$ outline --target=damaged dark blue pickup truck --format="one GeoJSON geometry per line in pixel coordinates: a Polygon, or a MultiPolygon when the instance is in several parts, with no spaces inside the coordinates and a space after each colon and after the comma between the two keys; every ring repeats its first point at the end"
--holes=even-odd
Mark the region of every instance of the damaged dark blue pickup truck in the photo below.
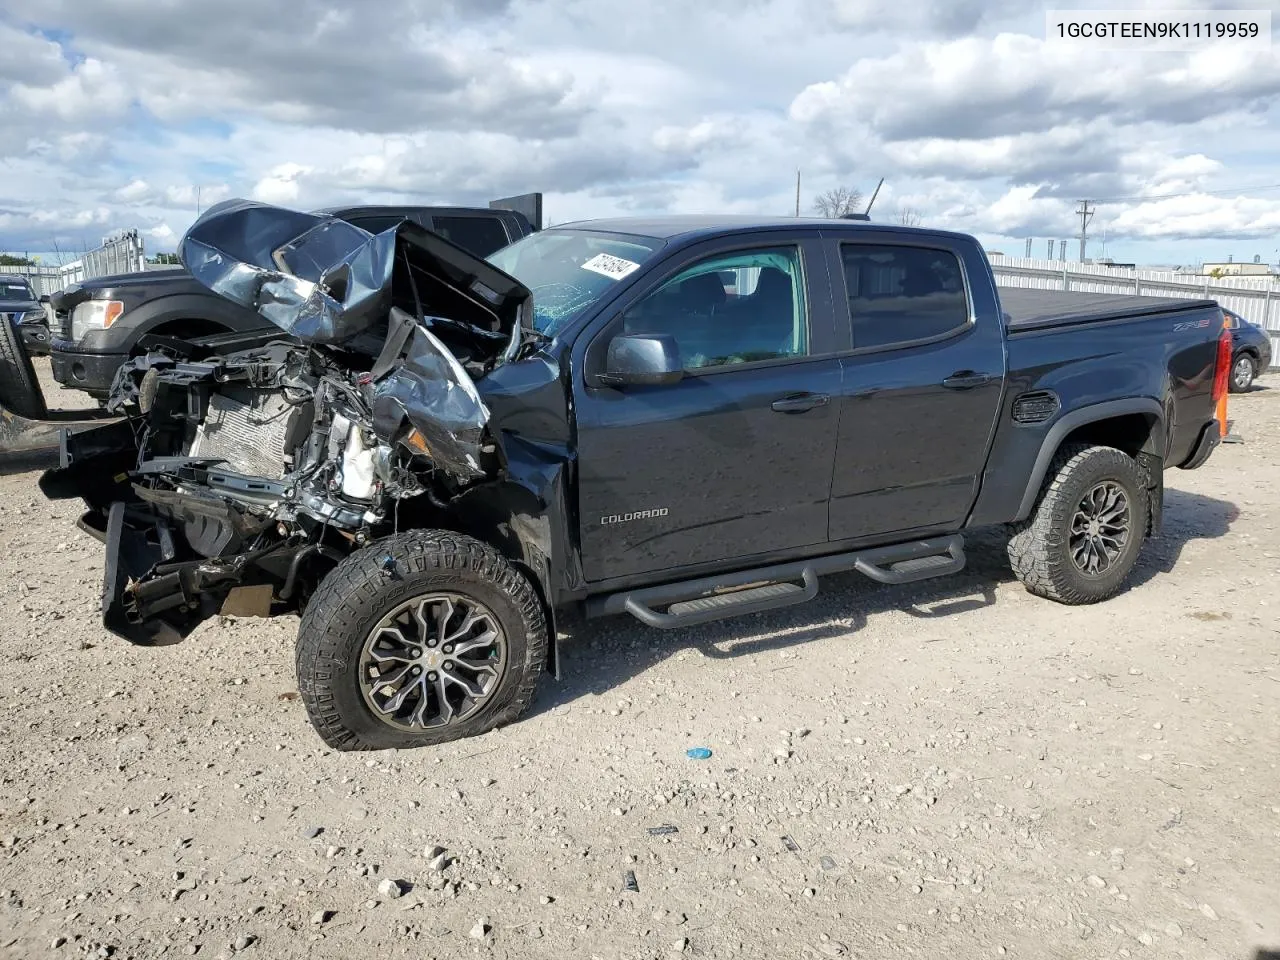
{"type": "Polygon", "coordinates": [[[48,497],[82,497],[89,507],[80,524],[105,542],[104,624],[139,645],[175,643],[218,612],[265,614],[299,610],[298,685],[315,728],[337,749],[408,747],[472,735],[516,719],[555,656],[556,613],[623,614],[666,629],[810,600],[823,574],[850,569],[893,585],[961,570],[966,530],[1006,525],[1012,568],[1032,593],[1068,604],[1096,602],[1117,592],[1161,519],[1164,469],[1199,467],[1219,443],[1230,362],[1230,334],[1214,302],[997,290],[983,250],[967,235],[845,221],[698,217],[593,221],[547,229],[481,260],[409,222],[375,235],[336,220],[233,200],[207,211],[182,240],[185,266],[212,291],[260,312],[280,333],[209,341],[154,340],[121,370],[111,395],[121,423],[65,436],[62,465],[41,478],[48,497]]]}

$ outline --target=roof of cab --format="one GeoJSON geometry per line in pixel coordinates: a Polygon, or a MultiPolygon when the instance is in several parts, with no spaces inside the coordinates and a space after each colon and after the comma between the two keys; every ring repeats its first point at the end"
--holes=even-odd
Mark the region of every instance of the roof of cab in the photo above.
{"type": "Polygon", "coordinates": [[[411,213],[419,214],[452,215],[481,215],[495,217],[514,212],[505,209],[442,205],[426,205],[365,204],[361,205],[339,206],[325,207],[312,212],[317,215],[325,215],[340,218],[356,215],[403,215],[411,213]]]}
{"type": "Polygon", "coordinates": [[[951,236],[969,238],[965,235],[943,231],[849,219],[813,217],[766,217],[750,215],[664,215],[596,219],[557,224],[553,230],[569,229],[619,233],[655,238],[666,241],[681,240],[758,230],[798,230],[815,229],[849,231],[874,231],[878,233],[901,233],[905,235],[951,236]]]}

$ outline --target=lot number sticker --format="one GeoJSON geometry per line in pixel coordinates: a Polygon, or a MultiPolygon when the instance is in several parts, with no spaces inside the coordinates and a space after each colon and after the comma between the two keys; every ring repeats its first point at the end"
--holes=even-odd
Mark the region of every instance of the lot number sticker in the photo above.
{"type": "Polygon", "coordinates": [[[582,263],[582,268],[602,275],[614,280],[621,279],[638,269],[639,264],[628,260],[603,253],[601,253],[582,263]]]}

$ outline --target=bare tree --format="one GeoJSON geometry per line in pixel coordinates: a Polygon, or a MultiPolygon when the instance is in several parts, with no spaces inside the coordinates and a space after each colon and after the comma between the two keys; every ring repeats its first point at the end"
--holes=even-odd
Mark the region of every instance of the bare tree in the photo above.
{"type": "Polygon", "coordinates": [[[897,212],[897,220],[902,225],[911,227],[918,226],[922,223],[922,218],[919,212],[913,208],[909,207],[900,207],[897,212]]]}
{"type": "Polygon", "coordinates": [[[862,195],[860,191],[843,186],[839,186],[821,194],[815,198],[814,209],[823,217],[840,217],[846,214],[858,212],[861,205],[862,195]]]}

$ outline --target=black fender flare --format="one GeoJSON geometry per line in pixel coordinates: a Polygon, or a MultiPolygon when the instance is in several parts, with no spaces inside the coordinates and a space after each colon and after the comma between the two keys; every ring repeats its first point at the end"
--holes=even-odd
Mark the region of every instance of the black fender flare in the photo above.
{"type": "MultiPolygon", "coordinates": [[[[1250,356],[1256,365],[1260,359],[1260,348],[1253,343],[1248,343],[1235,348],[1233,355],[1233,364],[1240,356],[1245,355],[1250,356]]],[[[1266,371],[1257,371],[1260,373],[1266,371]]]]}
{"type": "Polygon", "coordinates": [[[1153,417],[1155,422],[1151,436],[1156,445],[1143,450],[1163,459],[1165,444],[1165,411],[1155,399],[1147,397],[1135,397],[1092,404],[1069,411],[1052,424],[1042,441],[1014,520],[1016,522],[1026,519],[1032,511],[1050,465],[1061,444],[1070,433],[1084,426],[1125,415],[1140,414],[1153,417]]]}
{"type": "Polygon", "coordinates": [[[197,294],[174,294],[143,303],[123,315],[118,325],[127,331],[126,351],[136,345],[141,338],[152,333],[163,324],[185,319],[200,320],[219,325],[229,333],[271,326],[268,321],[216,296],[204,296],[197,294]]]}
{"type": "Polygon", "coordinates": [[[549,502],[536,491],[510,477],[475,486],[448,505],[453,519],[450,526],[495,548],[530,577],[542,602],[548,625],[549,641],[548,669],[559,679],[560,666],[557,630],[559,589],[553,563],[565,563],[563,540],[565,531],[558,528],[565,522],[557,498],[549,502]]]}

